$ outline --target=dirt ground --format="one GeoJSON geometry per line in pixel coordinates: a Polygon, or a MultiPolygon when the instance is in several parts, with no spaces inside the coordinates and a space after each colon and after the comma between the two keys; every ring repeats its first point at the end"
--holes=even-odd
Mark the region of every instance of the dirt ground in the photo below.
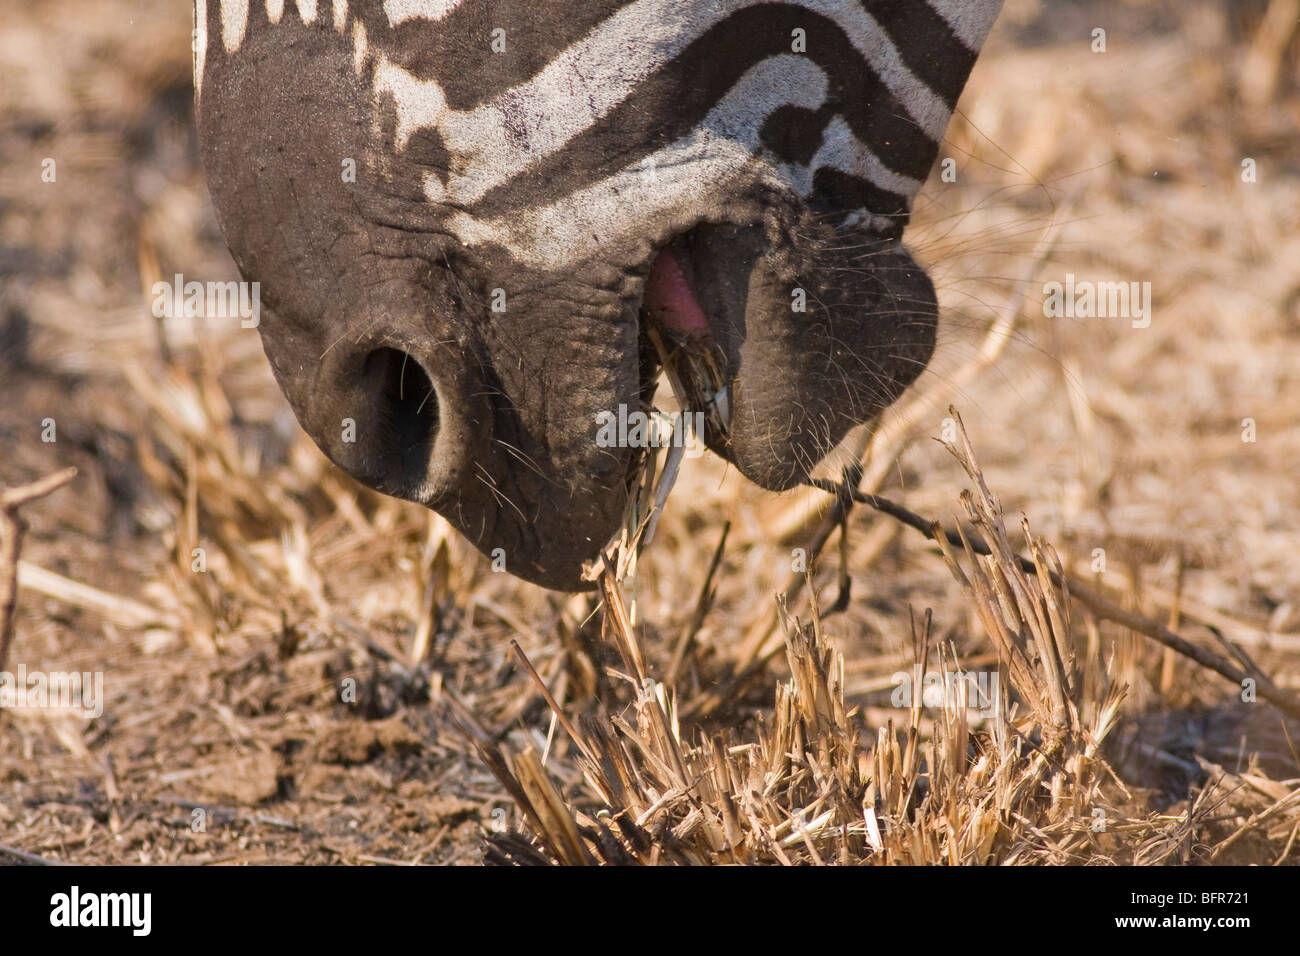
{"type": "MultiPolygon", "coordinates": [[[[10,670],[103,672],[103,715],[0,710],[0,860],[114,863],[481,863],[485,836],[524,826],[517,803],[481,758],[474,739],[538,750],[567,801],[595,806],[573,745],[510,645],[513,639],[575,721],[632,700],[601,630],[598,598],[547,593],[498,573],[436,515],[362,489],[327,463],[298,427],[272,380],[256,334],[232,324],[153,320],[145,289],[173,274],[236,279],[208,201],[193,135],[189,5],[179,0],[6,0],[0,43],[0,484],[13,487],[74,465],[73,483],[28,506],[10,670]]],[[[1012,525],[1024,514],[1074,573],[1201,646],[1252,662],[1283,689],[1300,688],[1300,81],[1291,3],[1009,1],[944,143],[957,180],[933,173],[907,238],[939,286],[944,325],[936,361],[881,426],[863,485],[954,526],[967,476],[938,441],[954,403],[1012,525]],[[1147,317],[1048,317],[1045,284],[1077,280],[1150,284],[1147,317]]],[[[1181,825],[1169,862],[1296,863],[1297,728],[1233,684],[1117,625],[1090,622],[1089,652],[1125,695],[1106,747],[1129,817],[1149,827],[1056,862],[1130,862],[1181,825]]],[[[745,735],[768,714],[788,662],[767,650],[778,595],[791,584],[791,552],[812,540],[830,499],[822,493],[765,494],[710,457],[689,462],[628,592],[651,668],[673,685],[683,726],[745,735]],[[708,572],[726,522],[731,524],[715,575],[708,572]]],[[[932,610],[935,639],[973,667],[995,658],[977,617],[932,545],[886,518],[857,508],[846,541],[852,600],[823,624],[844,665],[843,690],[869,740],[891,719],[891,675],[910,666],[910,616],[932,610]]],[[[841,551],[834,538],[812,575],[823,611],[835,602],[841,551]]]]}

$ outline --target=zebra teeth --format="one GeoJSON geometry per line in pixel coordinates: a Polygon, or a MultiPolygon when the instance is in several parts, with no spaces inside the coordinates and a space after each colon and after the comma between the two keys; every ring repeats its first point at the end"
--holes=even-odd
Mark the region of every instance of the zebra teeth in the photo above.
{"type": "MultiPolygon", "coordinates": [[[[738,357],[727,352],[724,344],[736,337],[718,333],[729,327],[725,306],[720,305],[719,297],[726,299],[736,280],[722,279],[722,273],[739,271],[748,276],[750,265],[733,263],[725,254],[720,257],[715,227],[703,227],[680,233],[658,250],[649,266],[641,303],[640,318],[643,339],[649,336],[680,408],[705,414],[704,439],[709,446],[718,449],[725,445],[730,418],[729,379],[738,357]]],[[[650,380],[642,380],[642,394],[653,394],[658,365],[650,371],[650,380]]]]}

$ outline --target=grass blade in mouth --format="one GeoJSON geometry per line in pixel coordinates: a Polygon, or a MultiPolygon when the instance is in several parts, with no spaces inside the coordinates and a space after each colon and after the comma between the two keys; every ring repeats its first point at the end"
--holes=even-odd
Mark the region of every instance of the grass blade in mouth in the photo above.
{"type": "MultiPolygon", "coordinates": [[[[651,542],[660,516],[678,476],[687,441],[704,437],[692,435],[678,436],[676,429],[692,430],[690,413],[702,412],[708,434],[725,442],[730,418],[728,387],[713,344],[693,335],[678,343],[666,343],[657,330],[651,327],[647,333],[657,352],[678,408],[678,415],[667,415],[656,408],[651,414],[664,440],[642,449],[641,462],[634,474],[621,527],[605,546],[603,553],[615,570],[616,579],[621,582],[635,574],[637,557],[651,542]]],[[[595,581],[604,571],[604,562],[598,559],[587,566],[586,579],[595,581]]]]}

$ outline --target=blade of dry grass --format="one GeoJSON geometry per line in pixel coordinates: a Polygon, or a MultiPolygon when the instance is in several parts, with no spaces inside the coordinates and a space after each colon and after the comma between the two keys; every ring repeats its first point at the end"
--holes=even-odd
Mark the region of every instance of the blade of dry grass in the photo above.
{"type": "Polygon", "coordinates": [[[19,583],[19,556],[27,526],[19,511],[23,506],[51,494],[71,481],[77,474],[76,468],[67,468],[26,485],[0,490],[0,672],[5,671],[11,642],[14,635],[15,613],[19,583]]]}

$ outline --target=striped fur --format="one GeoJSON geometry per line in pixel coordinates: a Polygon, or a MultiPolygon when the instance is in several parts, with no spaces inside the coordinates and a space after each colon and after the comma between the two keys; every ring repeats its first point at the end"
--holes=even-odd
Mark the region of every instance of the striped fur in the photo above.
{"type": "Polygon", "coordinates": [[[421,186],[431,202],[456,206],[449,228],[466,244],[497,242],[530,266],[570,267],[607,243],[626,243],[644,234],[646,221],[681,215],[685,203],[703,218],[718,192],[751,190],[761,182],[840,209],[847,220],[886,234],[900,233],[912,200],[933,161],[957,97],[1000,4],[967,0],[896,0],[884,3],[831,0],[773,3],[756,0],[639,0],[629,4],[559,2],[549,6],[564,13],[545,22],[544,62],[508,55],[513,44],[535,45],[529,2],[489,4],[443,0],[385,0],[379,12],[340,0],[199,0],[196,74],[201,94],[209,1],[219,7],[220,41],[227,52],[236,52],[264,9],[268,25],[296,15],[305,25],[325,20],[352,40],[355,69],[367,78],[376,104],[390,96],[396,113],[395,149],[402,151],[416,134],[434,131],[449,155],[445,170],[427,173],[421,186]],[[490,22],[505,30],[506,55],[490,52],[490,22]],[[666,117],[644,105],[661,101],[671,95],[677,115],[666,117]],[[805,31],[805,54],[791,53],[796,29],[805,31]],[[622,148],[613,155],[597,149],[614,136],[622,148]]]}

